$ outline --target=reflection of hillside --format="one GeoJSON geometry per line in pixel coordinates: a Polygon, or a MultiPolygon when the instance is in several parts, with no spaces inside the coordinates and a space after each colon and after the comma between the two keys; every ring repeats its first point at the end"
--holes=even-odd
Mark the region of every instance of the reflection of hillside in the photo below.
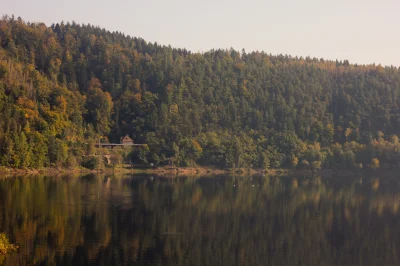
{"type": "Polygon", "coordinates": [[[253,178],[221,178],[179,179],[171,180],[139,178],[111,178],[91,175],[79,178],[20,178],[0,180],[0,231],[6,231],[21,248],[21,254],[14,254],[6,259],[6,265],[46,264],[79,265],[131,265],[148,265],[150,261],[155,265],[300,265],[346,265],[377,265],[383,263],[396,265],[399,259],[396,246],[400,246],[400,239],[396,237],[400,232],[397,187],[392,183],[378,183],[378,179],[346,181],[342,182],[317,178],[277,178],[273,177],[253,178]]]}

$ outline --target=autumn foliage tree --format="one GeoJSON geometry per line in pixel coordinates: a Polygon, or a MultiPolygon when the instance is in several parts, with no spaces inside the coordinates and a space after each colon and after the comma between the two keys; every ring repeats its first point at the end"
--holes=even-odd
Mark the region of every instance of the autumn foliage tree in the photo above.
{"type": "Polygon", "coordinates": [[[92,26],[67,23],[54,24],[49,27],[42,23],[27,23],[20,19],[5,16],[0,21],[0,165],[19,168],[82,165],[85,155],[93,154],[94,144],[100,139],[115,142],[127,134],[137,143],[149,144],[148,149],[125,156],[125,161],[134,158],[147,163],[166,164],[172,161],[181,166],[210,165],[218,167],[288,168],[364,168],[372,165],[373,158],[379,159],[379,167],[399,167],[399,143],[395,140],[400,133],[400,72],[398,68],[375,65],[354,65],[347,61],[332,61],[306,57],[293,57],[289,55],[272,55],[265,52],[250,52],[218,49],[202,53],[195,53],[182,49],[176,49],[92,26]]]}

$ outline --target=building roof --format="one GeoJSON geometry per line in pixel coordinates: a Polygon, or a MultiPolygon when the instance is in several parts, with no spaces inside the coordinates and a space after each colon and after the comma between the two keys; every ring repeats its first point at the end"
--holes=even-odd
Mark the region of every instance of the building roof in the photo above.
{"type": "Polygon", "coordinates": [[[133,140],[127,135],[124,137],[122,137],[120,138],[121,142],[133,142],[133,140]]]}

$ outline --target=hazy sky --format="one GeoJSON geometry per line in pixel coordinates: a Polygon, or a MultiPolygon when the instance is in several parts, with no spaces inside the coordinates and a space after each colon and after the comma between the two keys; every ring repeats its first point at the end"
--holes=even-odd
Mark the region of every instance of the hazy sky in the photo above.
{"type": "Polygon", "coordinates": [[[71,0],[67,1],[47,0],[0,0],[1,13],[11,15],[19,16],[26,21],[37,22],[44,22],[49,25],[63,20],[96,25],[112,31],[117,30],[129,35],[143,38],[147,41],[156,42],[178,48],[186,48],[195,52],[209,50],[213,48],[233,48],[240,51],[243,47],[247,52],[255,50],[263,51],[274,54],[289,54],[295,56],[308,56],[336,60],[348,59],[352,63],[366,64],[371,63],[400,66],[400,0],[263,0],[195,0],[71,0]]]}

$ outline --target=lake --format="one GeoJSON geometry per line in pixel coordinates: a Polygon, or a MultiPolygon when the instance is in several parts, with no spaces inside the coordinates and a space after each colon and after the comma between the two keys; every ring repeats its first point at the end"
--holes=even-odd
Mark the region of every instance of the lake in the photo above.
{"type": "Polygon", "coordinates": [[[19,250],[6,257],[0,257],[4,265],[217,265],[303,265],[307,266],[340,265],[400,265],[400,192],[400,180],[375,174],[367,177],[358,174],[348,177],[291,176],[237,177],[224,176],[195,178],[171,178],[143,176],[112,176],[91,174],[84,176],[41,177],[35,176],[0,178],[0,232],[5,232],[13,243],[19,245],[19,250]]]}

